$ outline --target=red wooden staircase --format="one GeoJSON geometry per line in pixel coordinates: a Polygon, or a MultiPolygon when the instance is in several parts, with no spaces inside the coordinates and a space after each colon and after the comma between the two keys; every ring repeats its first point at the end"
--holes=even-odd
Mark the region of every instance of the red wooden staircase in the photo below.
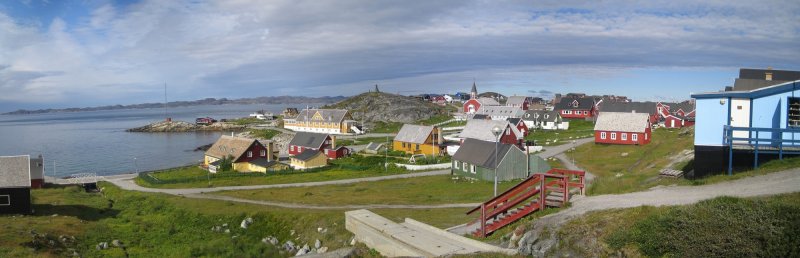
{"type": "Polygon", "coordinates": [[[470,225],[479,224],[479,228],[472,233],[478,237],[484,237],[501,228],[521,218],[547,207],[562,207],[568,202],[571,188],[578,188],[580,194],[584,194],[585,183],[584,181],[585,171],[552,169],[547,172],[534,174],[513,187],[467,212],[468,215],[480,210],[480,217],[470,225]]]}

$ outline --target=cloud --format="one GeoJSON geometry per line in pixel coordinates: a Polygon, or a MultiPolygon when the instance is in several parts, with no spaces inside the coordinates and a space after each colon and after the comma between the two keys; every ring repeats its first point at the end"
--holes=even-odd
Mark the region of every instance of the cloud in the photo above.
{"type": "MultiPolygon", "coordinates": [[[[602,2],[542,1],[537,3],[465,1],[373,2],[369,1],[306,2],[302,1],[164,1],[146,0],[126,5],[86,3],[87,14],[76,17],[58,17],[40,24],[19,22],[29,17],[18,17],[7,8],[0,8],[0,64],[4,67],[1,88],[20,91],[17,95],[0,97],[20,101],[36,95],[29,88],[48,93],[47,101],[71,101],[77,96],[111,105],[119,101],[138,102],[154,100],[166,82],[176,98],[227,97],[294,94],[327,95],[355,94],[364,91],[360,85],[386,84],[408,91],[460,90],[474,78],[487,88],[502,92],[550,94],[598,78],[626,78],[635,69],[673,69],[760,67],[800,68],[800,34],[800,5],[795,1],[773,1],[769,3],[716,1],[698,3],[693,1],[646,2],[633,5],[620,1],[602,2]]],[[[648,89],[634,94],[652,94],[648,89]]]]}

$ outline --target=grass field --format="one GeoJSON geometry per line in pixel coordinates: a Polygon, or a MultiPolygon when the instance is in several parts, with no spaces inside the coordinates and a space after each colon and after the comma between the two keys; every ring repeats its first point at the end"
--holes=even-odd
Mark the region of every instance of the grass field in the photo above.
{"type": "Polygon", "coordinates": [[[568,141],[576,139],[591,137],[593,136],[594,123],[590,121],[586,121],[581,119],[569,120],[570,125],[568,130],[538,130],[532,131],[525,139],[529,141],[536,141],[536,144],[542,146],[561,145],[568,141]]]}
{"type": "Polygon", "coordinates": [[[282,133],[280,131],[271,129],[251,129],[249,130],[251,134],[251,135],[260,139],[271,139],[275,136],[282,133]]]}
{"type": "MultiPolygon", "coordinates": [[[[317,210],[287,209],[221,201],[195,199],[166,195],[125,191],[107,183],[101,183],[105,193],[86,193],[76,187],[65,187],[33,191],[35,214],[31,216],[0,215],[0,223],[4,229],[0,231],[0,253],[4,257],[58,257],[71,255],[73,250],[83,257],[205,257],[286,257],[295,254],[283,252],[272,246],[261,242],[265,236],[276,236],[282,244],[289,239],[300,245],[319,239],[331,250],[348,245],[352,235],[344,229],[344,210],[321,211],[317,210]],[[104,250],[96,250],[96,245],[101,242],[110,242],[116,238],[125,245],[125,249],[114,247],[104,250]],[[239,227],[240,222],[248,217],[253,218],[254,222],[247,230],[239,227]],[[227,224],[231,233],[213,232],[210,228],[227,224]],[[62,243],[57,239],[61,236],[75,236],[76,242],[62,243]],[[31,231],[36,232],[41,237],[35,240],[31,231]],[[318,228],[328,229],[325,233],[318,232],[318,228]],[[54,240],[54,245],[49,244],[49,240],[54,240]]],[[[440,227],[447,227],[470,220],[463,213],[465,209],[432,209],[428,210],[376,209],[376,213],[399,222],[404,218],[409,217],[440,227]]]]}
{"type": "MultiPolygon", "coordinates": [[[[234,191],[221,192],[217,194],[247,199],[322,205],[372,204],[438,204],[461,203],[480,203],[492,197],[493,191],[493,182],[478,181],[455,180],[449,175],[433,176],[359,183],[343,185],[330,185],[326,186],[234,191]]],[[[519,182],[518,181],[500,182],[498,192],[503,191],[519,182]]]]}
{"type": "Polygon", "coordinates": [[[579,257],[597,256],[658,257],[797,257],[800,252],[800,193],[748,199],[722,197],[687,206],[657,207],[648,206],[592,212],[568,223],[559,231],[561,254],[550,254],[550,256],[560,256],[568,253],[572,256],[579,257]]]}
{"type": "MultiPolygon", "coordinates": [[[[316,172],[312,172],[292,174],[284,174],[276,175],[257,173],[239,176],[240,175],[229,176],[225,173],[239,173],[237,172],[222,172],[210,175],[210,186],[216,186],[262,185],[306,182],[311,182],[335,180],[390,175],[395,174],[410,173],[407,171],[394,168],[386,172],[382,169],[373,168],[361,171],[359,170],[332,168],[332,169],[316,172]]],[[[152,176],[159,180],[175,180],[181,182],[173,183],[153,184],[138,177],[134,180],[139,185],[152,188],[198,188],[209,187],[209,175],[207,171],[195,166],[159,172],[151,173],[152,176]]]]}
{"type": "Polygon", "coordinates": [[[632,192],[646,189],[656,185],[683,183],[684,179],[659,178],[658,172],[671,162],[670,157],[693,147],[693,136],[690,132],[681,136],[682,130],[661,128],[653,131],[651,143],[639,146],[633,145],[627,145],[585,144],[578,147],[575,152],[566,153],[569,157],[573,157],[578,166],[596,175],[596,179],[588,189],[590,194],[602,194],[632,192]]]}

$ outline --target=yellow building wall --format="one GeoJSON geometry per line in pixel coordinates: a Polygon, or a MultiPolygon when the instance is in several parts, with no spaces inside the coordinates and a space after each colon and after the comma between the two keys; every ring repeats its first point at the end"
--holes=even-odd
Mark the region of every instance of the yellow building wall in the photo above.
{"type": "Polygon", "coordinates": [[[211,163],[220,159],[211,156],[205,155],[204,158],[204,165],[207,166],[211,163]]]}
{"type": "Polygon", "coordinates": [[[441,154],[441,150],[438,145],[436,146],[430,143],[420,144],[419,150],[416,149],[416,143],[406,143],[405,149],[403,146],[403,142],[399,141],[393,141],[393,150],[398,151],[402,151],[409,154],[437,155],[441,154]]]}
{"type": "Polygon", "coordinates": [[[327,158],[325,155],[321,154],[311,159],[306,161],[302,161],[297,159],[292,158],[291,161],[292,166],[297,169],[302,169],[311,168],[322,167],[327,165],[327,158]]]}

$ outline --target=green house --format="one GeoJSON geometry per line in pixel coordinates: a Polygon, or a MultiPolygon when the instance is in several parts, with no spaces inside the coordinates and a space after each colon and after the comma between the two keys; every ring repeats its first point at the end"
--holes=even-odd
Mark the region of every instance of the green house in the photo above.
{"type": "Polygon", "coordinates": [[[542,159],[537,156],[530,156],[530,160],[526,159],[526,154],[521,150],[513,145],[505,144],[499,144],[497,150],[497,155],[499,157],[499,162],[495,162],[495,142],[490,142],[467,138],[458,150],[452,157],[453,165],[451,169],[453,175],[468,177],[490,181],[494,180],[495,166],[497,170],[498,181],[504,181],[527,178],[529,174],[526,162],[530,162],[531,173],[538,173],[546,171],[550,169],[548,164],[542,159]]]}

